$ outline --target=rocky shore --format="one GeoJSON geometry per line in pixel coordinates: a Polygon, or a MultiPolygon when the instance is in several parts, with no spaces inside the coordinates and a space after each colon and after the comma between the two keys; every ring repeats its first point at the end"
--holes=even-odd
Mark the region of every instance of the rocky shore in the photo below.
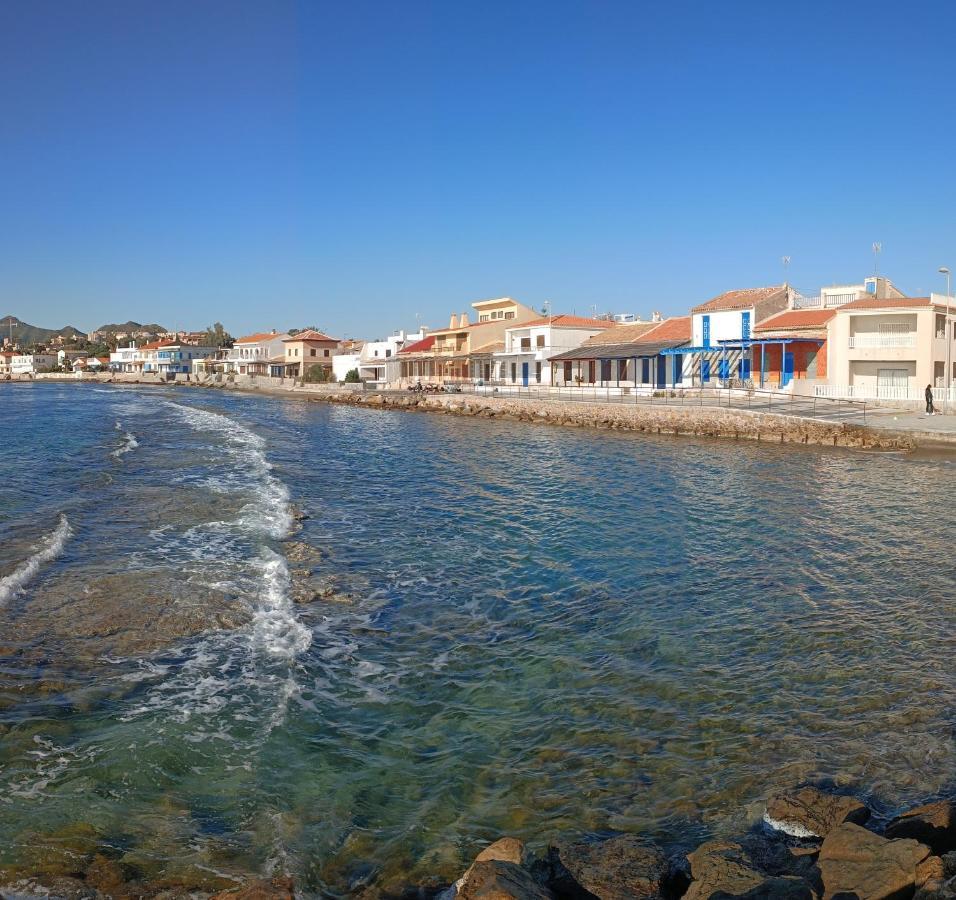
{"type": "MultiPolygon", "coordinates": [[[[366,900],[675,900],[726,900],[730,898],[801,900],[953,900],[956,896],[956,799],[938,800],[907,811],[876,828],[869,808],[855,798],[806,787],[770,797],[763,820],[735,840],[708,840],[689,852],[674,852],[631,834],[551,842],[544,853],[533,854],[520,839],[505,836],[484,848],[454,884],[386,884],[356,889],[352,895],[366,900]]],[[[283,900],[316,895],[286,876],[251,880],[234,885],[207,871],[191,878],[184,873],[155,881],[143,881],[136,870],[82,831],[60,837],[56,852],[46,854],[35,873],[0,871],[0,897],[11,900],[37,896],[82,900],[109,898],[210,898],[214,900],[283,900]]]]}

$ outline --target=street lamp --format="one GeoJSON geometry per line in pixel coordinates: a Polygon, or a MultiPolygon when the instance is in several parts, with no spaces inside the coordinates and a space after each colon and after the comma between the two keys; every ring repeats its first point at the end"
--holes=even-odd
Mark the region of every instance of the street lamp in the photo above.
{"type": "Polygon", "coordinates": [[[938,272],[945,275],[947,284],[946,297],[946,314],[944,326],[944,339],[946,342],[946,376],[944,382],[947,390],[946,403],[950,403],[952,386],[951,388],[952,372],[951,353],[953,337],[951,333],[950,320],[950,302],[951,292],[950,288],[951,278],[951,272],[948,267],[944,266],[938,269],[938,272]]]}

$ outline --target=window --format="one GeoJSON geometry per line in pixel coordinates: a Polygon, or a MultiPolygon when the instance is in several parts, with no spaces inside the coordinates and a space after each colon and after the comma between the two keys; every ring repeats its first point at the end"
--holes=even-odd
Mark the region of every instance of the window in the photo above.
{"type": "Polygon", "coordinates": [[[542,365],[540,361],[536,361],[535,366],[535,377],[536,383],[541,383],[541,377],[542,365]]]}
{"type": "Polygon", "coordinates": [[[572,361],[564,361],[564,380],[566,383],[572,381],[572,361]]]}
{"type": "Polygon", "coordinates": [[[530,350],[531,346],[531,341],[530,337],[526,338],[521,338],[520,343],[520,350],[530,350]]]}
{"type": "Polygon", "coordinates": [[[545,347],[545,337],[543,334],[536,337],[536,347],[541,348],[545,347]]]}
{"type": "Polygon", "coordinates": [[[392,353],[392,349],[386,349],[385,352],[385,357],[387,358],[391,357],[392,353]]]}
{"type": "Polygon", "coordinates": [[[515,317],[515,312],[513,311],[509,311],[504,313],[504,318],[507,319],[514,319],[515,317]]]}
{"type": "Polygon", "coordinates": [[[511,379],[512,383],[515,383],[517,378],[517,367],[515,362],[511,362],[511,379]]]}
{"type": "Polygon", "coordinates": [[[945,339],[945,317],[942,315],[936,315],[935,320],[935,337],[939,339],[945,339]]]}
{"type": "Polygon", "coordinates": [[[609,382],[612,380],[611,371],[612,360],[601,360],[601,382],[609,382]]]}
{"type": "Polygon", "coordinates": [[[618,380],[622,381],[626,381],[628,378],[628,360],[619,360],[618,365],[618,380]]]}
{"type": "Polygon", "coordinates": [[[588,364],[588,384],[594,384],[595,380],[596,364],[594,360],[590,360],[588,364]]]}
{"type": "Polygon", "coordinates": [[[642,374],[641,383],[646,384],[650,383],[650,360],[646,358],[641,359],[642,365],[642,374]]]}
{"type": "Polygon", "coordinates": [[[329,357],[330,355],[330,353],[329,349],[325,349],[324,351],[324,355],[325,357],[329,357]]]}
{"type": "Polygon", "coordinates": [[[311,348],[310,351],[310,355],[311,357],[315,357],[316,355],[316,350],[315,348],[311,348]]]}

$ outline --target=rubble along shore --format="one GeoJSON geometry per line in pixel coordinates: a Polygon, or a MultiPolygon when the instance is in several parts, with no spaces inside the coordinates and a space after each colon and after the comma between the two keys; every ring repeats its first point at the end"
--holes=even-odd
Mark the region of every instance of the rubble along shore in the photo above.
{"type": "Polygon", "coordinates": [[[427,412],[509,421],[654,434],[745,440],[766,443],[797,444],[885,451],[908,451],[923,447],[945,448],[955,444],[939,434],[887,429],[735,408],[689,405],[685,406],[511,398],[468,394],[419,394],[411,392],[347,390],[343,388],[309,384],[289,387],[264,384],[247,377],[235,381],[204,379],[170,382],[136,376],[113,375],[108,377],[78,381],[70,377],[43,379],[60,383],[86,383],[215,389],[341,404],[373,409],[427,412]]]}
{"type": "MultiPolygon", "coordinates": [[[[452,884],[438,877],[412,884],[398,875],[370,884],[358,882],[348,894],[362,900],[696,900],[726,900],[730,898],[808,900],[851,898],[858,900],[956,900],[956,798],[941,799],[913,808],[874,828],[872,812],[860,799],[808,786],[770,796],[762,818],[747,833],[731,839],[707,840],[689,851],[670,851],[638,834],[551,840],[543,853],[533,854],[519,838],[503,837],[485,847],[452,884]]],[[[287,876],[248,879],[208,869],[151,879],[97,842],[85,831],[69,837],[62,835],[37,871],[0,870],[0,897],[119,898],[206,898],[210,900],[284,900],[314,895],[309,886],[295,883],[287,876]]]]}

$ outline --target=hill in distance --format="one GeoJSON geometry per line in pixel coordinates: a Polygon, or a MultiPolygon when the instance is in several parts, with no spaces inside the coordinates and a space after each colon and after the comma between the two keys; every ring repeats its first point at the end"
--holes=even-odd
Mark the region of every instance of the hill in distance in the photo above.
{"type": "Polygon", "coordinates": [[[140,331],[145,331],[153,333],[166,333],[167,329],[163,326],[155,323],[149,324],[141,324],[133,321],[129,321],[121,324],[108,324],[100,326],[97,330],[105,333],[114,334],[122,332],[129,333],[140,331]]]}
{"type": "Polygon", "coordinates": [[[84,338],[86,334],[74,327],[68,325],[60,329],[48,329],[26,323],[11,314],[0,319],[0,339],[12,336],[14,342],[24,346],[47,342],[60,335],[70,338],[76,337],[84,338]]]}

